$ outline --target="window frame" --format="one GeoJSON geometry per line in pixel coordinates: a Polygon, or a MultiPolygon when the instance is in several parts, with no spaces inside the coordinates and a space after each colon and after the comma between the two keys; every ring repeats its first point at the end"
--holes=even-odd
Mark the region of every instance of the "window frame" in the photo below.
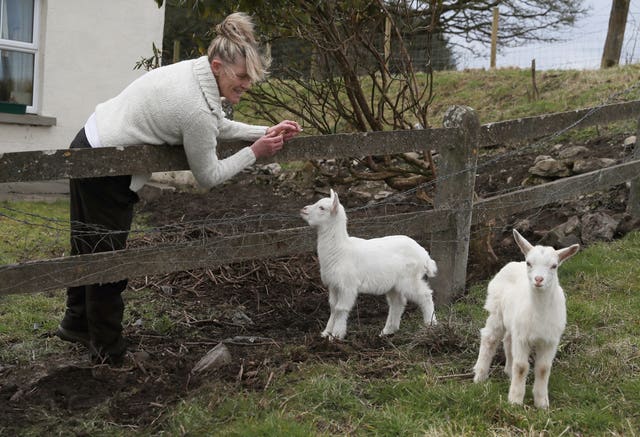
{"type": "Polygon", "coordinates": [[[32,43],[5,39],[0,38],[0,49],[5,50],[17,51],[18,52],[32,54],[34,58],[33,63],[33,86],[32,105],[27,105],[26,112],[36,114],[39,108],[40,94],[40,34],[41,0],[33,0],[33,20],[32,43]]]}

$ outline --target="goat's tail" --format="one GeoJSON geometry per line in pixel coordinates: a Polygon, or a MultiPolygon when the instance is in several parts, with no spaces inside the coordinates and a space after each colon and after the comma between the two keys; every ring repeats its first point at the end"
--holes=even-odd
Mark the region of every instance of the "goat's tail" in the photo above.
{"type": "Polygon", "coordinates": [[[438,271],[436,262],[430,257],[427,252],[425,262],[425,267],[426,273],[428,277],[435,277],[438,271]]]}

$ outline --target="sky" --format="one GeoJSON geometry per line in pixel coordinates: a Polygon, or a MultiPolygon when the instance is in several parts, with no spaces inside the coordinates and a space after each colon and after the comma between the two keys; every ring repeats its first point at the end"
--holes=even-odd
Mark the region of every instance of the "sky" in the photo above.
{"type": "MultiPolygon", "coordinates": [[[[536,70],[559,69],[599,69],[601,60],[603,48],[605,43],[612,0],[584,0],[584,6],[590,10],[585,17],[577,22],[575,26],[557,35],[564,40],[551,44],[532,44],[510,49],[504,49],[497,54],[495,65],[499,68],[511,67],[530,68],[532,59],[536,59],[536,70]]],[[[631,0],[625,33],[625,37],[620,60],[620,64],[640,63],[640,0],[631,0]]],[[[471,68],[490,68],[490,47],[483,47],[482,51],[487,56],[475,57],[465,53],[461,53],[458,62],[458,69],[471,68]]]]}

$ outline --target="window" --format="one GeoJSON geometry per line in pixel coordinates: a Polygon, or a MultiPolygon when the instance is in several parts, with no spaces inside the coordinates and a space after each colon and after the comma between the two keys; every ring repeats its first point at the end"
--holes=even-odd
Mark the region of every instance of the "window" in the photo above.
{"type": "Polygon", "coordinates": [[[0,102],[27,104],[27,112],[36,112],[38,84],[37,78],[38,66],[38,22],[40,0],[0,0],[0,102]]]}

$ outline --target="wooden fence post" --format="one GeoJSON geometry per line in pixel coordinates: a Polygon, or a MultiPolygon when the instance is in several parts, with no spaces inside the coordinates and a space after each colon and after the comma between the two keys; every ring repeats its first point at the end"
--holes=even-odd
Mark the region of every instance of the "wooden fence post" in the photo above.
{"type": "Polygon", "coordinates": [[[444,117],[444,127],[460,129],[461,144],[451,144],[441,147],[438,168],[439,172],[435,198],[435,209],[450,210],[450,225],[446,230],[431,234],[431,254],[438,265],[438,274],[433,281],[435,304],[448,304],[457,296],[463,293],[465,288],[474,192],[480,132],[479,118],[473,109],[465,106],[454,106],[448,109],[444,117]]]}
{"type": "MultiPolygon", "coordinates": [[[[635,178],[630,181],[630,188],[628,201],[627,208],[627,212],[634,218],[640,218],[640,176],[635,178]]],[[[640,119],[638,119],[638,124],[636,134],[636,141],[634,145],[634,152],[632,158],[634,160],[640,159],[640,119]]]]}

